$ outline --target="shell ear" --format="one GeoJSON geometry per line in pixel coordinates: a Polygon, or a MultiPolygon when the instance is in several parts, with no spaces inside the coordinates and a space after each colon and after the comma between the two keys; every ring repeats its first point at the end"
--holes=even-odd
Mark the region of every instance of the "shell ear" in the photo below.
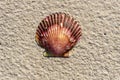
{"type": "MultiPolygon", "coordinates": [[[[44,57],[55,57],[55,56],[49,53],[45,52],[43,54],[44,57]]],[[[70,53],[68,52],[66,53],[62,56],[57,56],[60,57],[69,58],[70,57],[70,53]]]]}
{"type": "Polygon", "coordinates": [[[68,58],[73,54],[72,50],[71,50],[67,52],[65,53],[64,53],[63,57],[68,58]]]}
{"type": "Polygon", "coordinates": [[[68,52],[66,53],[64,53],[63,57],[67,58],[71,56],[69,54],[71,53],[68,52]]]}
{"type": "Polygon", "coordinates": [[[45,51],[43,54],[43,56],[48,57],[53,57],[53,55],[45,51]]]}
{"type": "Polygon", "coordinates": [[[39,38],[39,35],[37,33],[35,36],[35,40],[38,46],[41,46],[43,49],[43,47],[39,38]]]}

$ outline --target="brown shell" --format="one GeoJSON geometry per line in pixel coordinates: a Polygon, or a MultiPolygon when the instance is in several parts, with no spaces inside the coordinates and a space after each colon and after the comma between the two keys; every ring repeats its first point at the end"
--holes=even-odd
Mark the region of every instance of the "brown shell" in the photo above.
{"type": "MultiPolygon", "coordinates": [[[[62,57],[66,56],[66,54],[69,50],[73,49],[72,48],[76,43],[79,39],[81,35],[81,29],[77,21],[76,21],[71,17],[67,14],[63,13],[54,13],[50,15],[46,17],[46,18],[41,21],[37,29],[35,38],[37,43],[42,47],[45,48],[49,55],[50,54],[52,56],[58,56],[58,57],[62,56],[62,57]]],[[[69,56],[68,54],[67,57],[69,56]]]]}

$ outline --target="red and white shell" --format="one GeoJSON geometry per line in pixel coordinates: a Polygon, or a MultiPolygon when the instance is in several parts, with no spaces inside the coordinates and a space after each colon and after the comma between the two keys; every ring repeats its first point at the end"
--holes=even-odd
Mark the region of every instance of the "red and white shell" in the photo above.
{"type": "Polygon", "coordinates": [[[80,38],[81,34],[81,29],[77,21],[76,21],[71,17],[70,16],[70,15],[63,13],[59,12],[61,13],[54,13],[48,16],[40,22],[40,23],[37,29],[35,38],[37,43],[47,51],[50,56],[65,57],[69,57],[69,55],[68,51],[71,50],[76,43],[80,38]]]}

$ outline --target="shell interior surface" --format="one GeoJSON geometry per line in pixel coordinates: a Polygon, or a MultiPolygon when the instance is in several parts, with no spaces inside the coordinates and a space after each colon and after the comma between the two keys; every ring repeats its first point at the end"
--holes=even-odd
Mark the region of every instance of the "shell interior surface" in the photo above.
{"type": "Polygon", "coordinates": [[[48,16],[44,19],[42,20],[38,26],[36,33],[35,39],[36,39],[37,44],[44,48],[45,48],[45,49],[48,53],[49,56],[65,57],[69,57],[69,53],[68,53],[80,38],[81,34],[81,29],[77,21],[76,21],[71,17],[67,14],[63,13],[54,13],[48,16]]]}

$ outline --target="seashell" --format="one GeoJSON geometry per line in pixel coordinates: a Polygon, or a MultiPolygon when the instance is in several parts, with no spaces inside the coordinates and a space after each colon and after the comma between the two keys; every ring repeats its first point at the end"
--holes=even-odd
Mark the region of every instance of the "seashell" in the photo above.
{"type": "Polygon", "coordinates": [[[63,13],[59,12],[60,13],[54,13],[48,16],[41,21],[36,31],[36,34],[35,39],[38,45],[39,45],[44,48],[45,48],[45,49],[47,53],[46,52],[45,56],[63,57],[69,57],[70,53],[68,52],[73,48],[80,38],[81,34],[81,29],[77,21],[76,21],[68,14],[63,13]]]}

